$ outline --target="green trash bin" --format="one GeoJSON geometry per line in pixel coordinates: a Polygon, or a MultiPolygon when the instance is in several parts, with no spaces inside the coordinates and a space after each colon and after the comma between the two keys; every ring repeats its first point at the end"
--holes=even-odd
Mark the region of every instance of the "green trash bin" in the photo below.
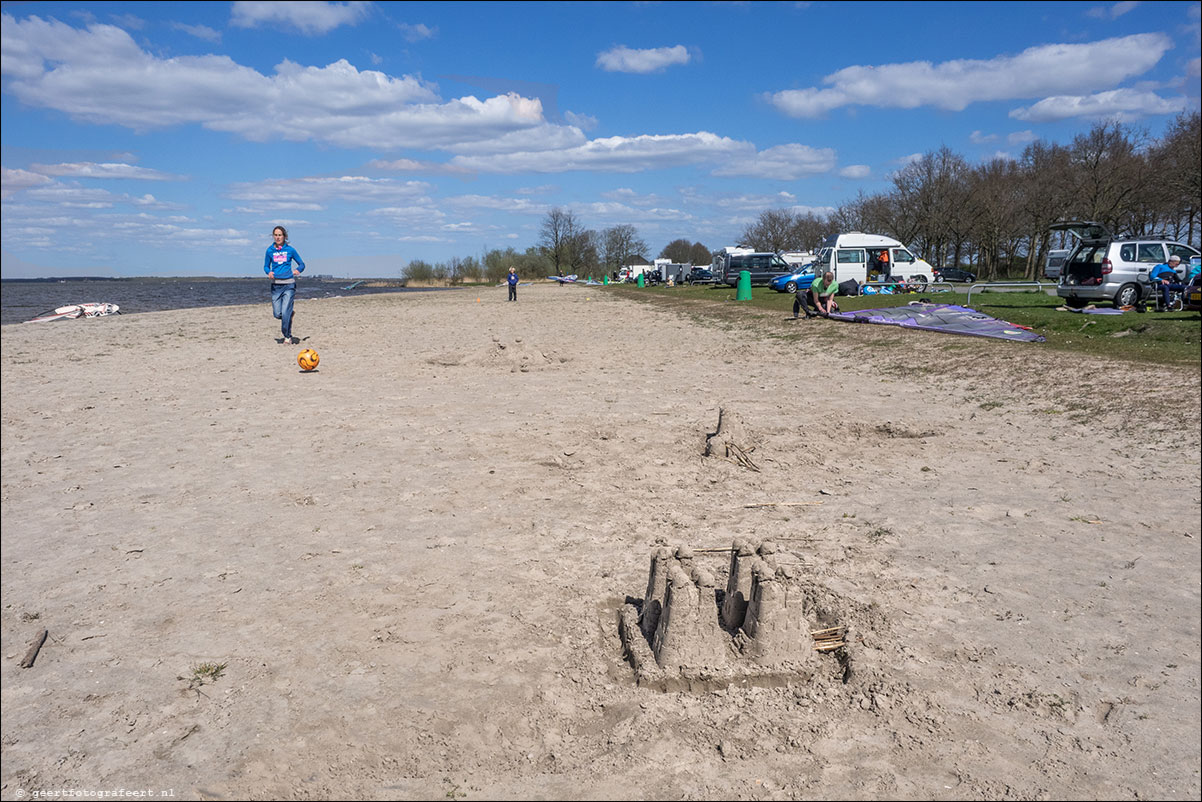
{"type": "Polygon", "coordinates": [[[748,301],[752,299],[751,280],[750,272],[745,270],[740,272],[737,286],[736,301],[748,301]]]}
{"type": "Polygon", "coordinates": [[[607,275],[603,277],[603,285],[608,286],[610,282],[609,277],[608,275],[607,275]]]}
{"type": "Polygon", "coordinates": [[[637,279],[637,285],[641,288],[645,287],[645,282],[644,275],[640,273],[637,279]]]}

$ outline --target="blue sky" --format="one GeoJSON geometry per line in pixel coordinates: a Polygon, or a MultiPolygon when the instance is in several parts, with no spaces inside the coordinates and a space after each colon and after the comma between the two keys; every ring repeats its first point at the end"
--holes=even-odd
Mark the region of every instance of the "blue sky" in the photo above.
{"type": "Polygon", "coordinates": [[[1101,119],[1119,119],[1159,136],[1176,115],[1200,105],[1200,6],[1199,2],[1037,3],[354,3],[103,3],[2,3],[3,73],[0,100],[3,275],[258,275],[273,224],[284,223],[311,272],[348,276],[397,276],[413,258],[433,262],[537,244],[540,223],[551,207],[570,208],[587,228],[634,224],[654,255],[669,241],[683,237],[715,249],[729,244],[766,208],[789,208],[821,214],[858,195],[886,190],[893,172],[917,155],[945,145],[974,161],[1019,153],[1033,139],[1066,143],[1101,119]]]}

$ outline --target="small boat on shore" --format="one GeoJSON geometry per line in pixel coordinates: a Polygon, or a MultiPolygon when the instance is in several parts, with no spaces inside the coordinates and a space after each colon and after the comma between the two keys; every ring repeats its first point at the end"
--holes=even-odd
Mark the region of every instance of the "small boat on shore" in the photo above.
{"type": "Polygon", "coordinates": [[[98,317],[113,314],[119,314],[119,308],[117,304],[100,302],[86,302],[84,303],[62,306],[50,311],[44,312],[26,322],[46,322],[55,320],[98,317]]]}

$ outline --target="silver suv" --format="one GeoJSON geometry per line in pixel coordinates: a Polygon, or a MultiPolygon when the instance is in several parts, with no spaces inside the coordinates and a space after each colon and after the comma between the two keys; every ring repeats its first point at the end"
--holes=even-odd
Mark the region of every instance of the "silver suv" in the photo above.
{"type": "Polygon", "coordinates": [[[1197,249],[1171,240],[1154,238],[1117,239],[1101,224],[1093,222],[1065,222],[1051,226],[1052,231],[1067,231],[1079,240],[1062,266],[1057,292],[1068,306],[1078,308],[1094,302],[1110,302],[1117,308],[1132,306],[1145,300],[1156,288],[1148,282],[1148,271],[1157,264],[1165,263],[1170,255],[1178,255],[1184,264],[1189,264],[1190,258],[1200,254],[1197,249]]]}

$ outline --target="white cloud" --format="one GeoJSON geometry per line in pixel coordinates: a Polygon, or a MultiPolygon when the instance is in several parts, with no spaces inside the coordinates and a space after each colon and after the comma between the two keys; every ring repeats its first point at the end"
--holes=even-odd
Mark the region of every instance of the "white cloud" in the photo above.
{"type": "Polygon", "coordinates": [[[412,24],[400,23],[398,27],[406,41],[413,43],[423,39],[432,38],[436,35],[438,29],[429,27],[424,24],[412,24]]]}
{"type": "Polygon", "coordinates": [[[144,51],[121,29],[100,24],[81,31],[59,22],[32,17],[19,22],[6,12],[2,17],[3,73],[10,91],[23,102],[36,107],[52,108],[88,122],[122,125],[138,132],[188,123],[236,134],[253,141],[318,141],[349,148],[364,147],[392,150],[405,147],[494,152],[539,150],[579,145],[586,139],[578,127],[549,124],[543,117],[541,101],[511,93],[481,100],[470,96],[443,102],[433,87],[415,76],[391,77],[378,71],[360,70],[343,59],[323,67],[306,67],[284,60],[270,76],[221,56],[158,58],[144,51]]]}
{"type": "Polygon", "coordinates": [[[197,38],[214,43],[220,43],[222,36],[220,32],[214,29],[204,25],[193,25],[177,22],[170,24],[173,29],[182,31],[197,38]]]}
{"type": "Polygon", "coordinates": [[[2,168],[2,181],[0,181],[0,196],[6,199],[20,191],[50,183],[51,179],[44,174],[18,169],[2,168]]]}
{"type": "Polygon", "coordinates": [[[1139,3],[1134,0],[1124,0],[1121,2],[1117,2],[1109,6],[1096,6],[1087,10],[1086,15],[1098,19],[1116,19],[1134,9],[1139,3]]]}
{"type": "Polygon", "coordinates": [[[131,179],[157,181],[176,181],[185,180],[183,177],[124,163],[104,163],[83,162],[79,163],[63,163],[51,165],[31,164],[32,169],[46,176],[109,179],[131,179]]]}
{"type": "Polygon", "coordinates": [[[598,121],[596,117],[590,115],[574,113],[570,111],[566,111],[563,116],[568,123],[583,130],[591,130],[597,127],[598,121]]]}
{"type": "Polygon", "coordinates": [[[1029,48],[1018,55],[982,60],[957,60],[938,63],[914,62],[873,66],[858,65],[842,69],[823,78],[827,87],[782,91],[767,95],[767,99],[785,114],[798,118],[818,117],[843,106],[856,105],[897,108],[928,106],[959,112],[971,103],[1087,92],[1106,88],[1151,69],[1172,46],[1172,40],[1160,33],[1135,34],[1086,44],[1053,44],[1029,48]]]}
{"type": "Polygon", "coordinates": [[[1152,92],[1129,89],[1118,89],[1085,96],[1056,96],[1046,98],[1028,107],[1020,107],[1010,111],[1009,116],[1015,119],[1034,122],[1047,122],[1079,117],[1106,119],[1127,122],[1149,115],[1180,113],[1187,105],[1185,98],[1163,98],[1152,92]]]}
{"type": "Polygon", "coordinates": [[[716,176],[740,176],[784,180],[793,180],[809,175],[830,172],[836,166],[836,151],[830,148],[815,148],[798,144],[788,144],[772,147],[757,153],[737,157],[712,171],[716,176]]]}
{"type": "Polygon", "coordinates": [[[869,177],[871,173],[870,167],[866,165],[849,165],[839,170],[839,175],[846,178],[856,179],[860,179],[869,177]]]}
{"type": "Polygon", "coordinates": [[[308,35],[323,34],[342,25],[355,25],[366,16],[370,8],[370,2],[349,2],[343,3],[329,2],[278,0],[240,0],[233,3],[231,22],[235,27],[250,28],[262,25],[283,25],[308,35]]]}
{"type": "Polygon", "coordinates": [[[424,161],[404,158],[393,160],[371,160],[366,166],[370,168],[400,172],[435,174],[468,175],[470,171],[444,163],[424,161]]]}
{"type": "Polygon", "coordinates": [[[360,176],[341,176],[337,177],[307,177],[287,179],[272,179],[233,185],[227,195],[236,200],[253,202],[261,209],[283,208],[279,204],[322,204],[334,201],[385,203],[419,198],[429,191],[431,185],[420,181],[397,181],[393,179],[376,179],[360,176]]]}
{"type": "Polygon", "coordinates": [[[969,137],[970,141],[975,144],[985,144],[996,141],[999,137],[995,134],[985,134],[978,130],[974,130],[969,137]]]}
{"type": "Polygon", "coordinates": [[[590,170],[633,173],[645,170],[699,163],[724,162],[738,155],[747,155],[755,150],[751,144],[705,132],[676,135],[642,135],[634,137],[614,137],[595,139],[574,147],[551,151],[535,152],[518,152],[488,156],[457,156],[451,161],[455,165],[485,173],[506,173],[533,172],[550,173],[577,170],[590,170]]]}
{"type": "Polygon", "coordinates": [[[1007,143],[1011,145],[1024,144],[1034,142],[1038,137],[1032,130],[1025,130],[1024,131],[1014,132],[1007,136],[1007,143]]]}
{"type": "Polygon", "coordinates": [[[689,52],[682,44],[677,46],[648,49],[634,49],[623,46],[617,46],[598,54],[595,65],[607,71],[645,74],[660,71],[676,64],[687,64],[690,60],[689,52]]]}

